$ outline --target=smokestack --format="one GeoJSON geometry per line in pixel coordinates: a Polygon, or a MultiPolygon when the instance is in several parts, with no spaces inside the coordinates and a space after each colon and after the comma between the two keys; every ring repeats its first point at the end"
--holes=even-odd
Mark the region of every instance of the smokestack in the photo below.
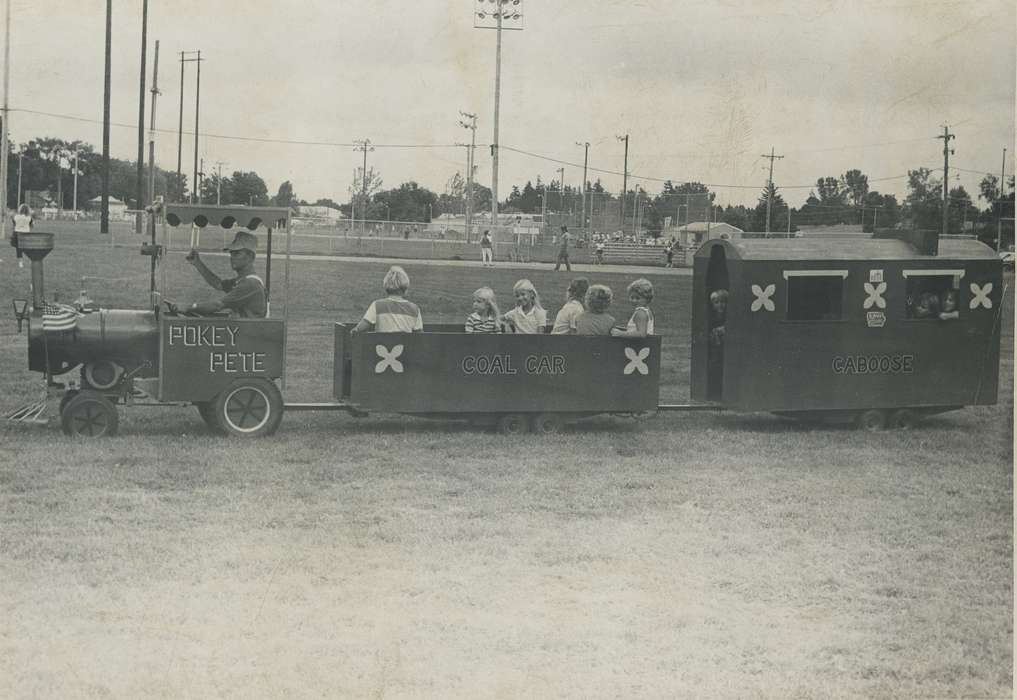
{"type": "Polygon", "coordinates": [[[33,298],[33,308],[37,310],[42,308],[44,301],[44,287],[43,260],[54,247],[54,233],[19,233],[18,238],[18,248],[26,254],[31,261],[31,267],[33,298]]]}

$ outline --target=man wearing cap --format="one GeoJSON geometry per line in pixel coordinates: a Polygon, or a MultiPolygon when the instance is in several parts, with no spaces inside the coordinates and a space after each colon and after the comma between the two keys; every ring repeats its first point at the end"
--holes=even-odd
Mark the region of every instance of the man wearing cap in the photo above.
{"type": "Polygon", "coordinates": [[[226,293],[222,300],[196,303],[189,306],[187,310],[200,315],[209,315],[228,310],[231,316],[262,318],[266,317],[266,292],[264,283],[254,272],[253,265],[256,253],[257,239],[254,234],[241,230],[224,250],[229,252],[231,268],[238,274],[234,279],[221,279],[209,269],[201,259],[198,252],[193,249],[186,258],[198,271],[209,285],[226,293]]]}

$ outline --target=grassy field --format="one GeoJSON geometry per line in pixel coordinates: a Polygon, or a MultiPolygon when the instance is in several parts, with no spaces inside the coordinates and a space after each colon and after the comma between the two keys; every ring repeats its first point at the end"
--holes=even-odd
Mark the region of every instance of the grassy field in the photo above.
{"type": "MultiPolygon", "coordinates": [[[[210,436],[192,408],[138,409],[122,413],[121,437],[86,445],[67,440],[54,428],[0,425],[0,697],[796,697],[1011,697],[1012,680],[1013,485],[1012,454],[1013,291],[1006,306],[1000,406],[969,409],[931,419],[915,432],[865,434],[845,429],[812,429],[766,415],[671,414],[641,421],[605,417],[582,423],[553,438],[519,441],[457,425],[390,416],[289,415],[274,438],[243,443],[210,436]]],[[[378,292],[385,263],[300,262],[293,265],[288,398],[327,399],[331,364],[329,321],[354,319],[378,292]]],[[[85,232],[64,235],[47,261],[47,289],[73,299],[84,275],[91,296],[108,305],[144,306],[148,261],[131,249],[108,249],[85,232]]],[[[529,277],[555,311],[568,278],[542,267],[528,271],[405,264],[426,320],[452,322],[465,316],[473,288],[491,283],[505,304],[515,278],[529,277]]],[[[655,314],[664,345],[662,401],[687,399],[690,277],[657,272],[655,314]]],[[[25,344],[8,312],[0,320],[0,405],[12,407],[38,395],[40,380],[26,371],[25,344]]],[[[177,255],[169,261],[169,280],[181,301],[206,297],[198,276],[177,255]]],[[[0,298],[26,295],[28,274],[16,271],[7,248],[0,253],[0,298]]],[[[594,277],[621,291],[633,275],[598,274],[594,277]]]]}

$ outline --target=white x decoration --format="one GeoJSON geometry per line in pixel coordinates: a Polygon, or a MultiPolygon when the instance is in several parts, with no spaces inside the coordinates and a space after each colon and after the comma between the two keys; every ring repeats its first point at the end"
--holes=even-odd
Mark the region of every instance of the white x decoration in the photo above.
{"type": "Polygon", "coordinates": [[[770,298],[775,292],[775,284],[769,284],[764,290],[758,285],[752,284],[751,289],[752,293],[757,297],[752,301],[751,308],[751,312],[758,312],[761,308],[771,312],[775,310],[775,304],[770,298]]]}
{"type": "Polygon", "coordinates": [[[381,373],[390,367],[396,373],[403,373],[403,365],[397,358],[403,353],[404,347],[402,344],[395,345],[390,352],[385,346],[379,344],[375,347],[377,355],[382,359],[376,364],[375,373],[381,373]]]}
{"type": "Polygon", "coordinates": [[[864,282],[864,290],[868,296],[863,304],[863,309],[869,309],[874,305],[881,309],[886,309],[886,302],[882,295],[887,290],[887,282],[880,282],[875,286],[868,282],[864,282]]]}
{"type": "Polygon", "coordinates": [[[645,362],[650,353],[650,347],[645,347],[637,351],[630,347],[626,347],[624,351],[626,356],[629,360],[623,371],[626,376],[636,371],[643,375],[647,375],[649,370],[645,362]]]}
{"type": "Polygon", "coordinates": [[[973,295],[968,308],[973,309],[983,306],[987,309],[992,309],[992,302],[988,295],[990,294],[994,285],[990,282],[980,286],[976,283],[970,283],[970,289],[973,295]]]}

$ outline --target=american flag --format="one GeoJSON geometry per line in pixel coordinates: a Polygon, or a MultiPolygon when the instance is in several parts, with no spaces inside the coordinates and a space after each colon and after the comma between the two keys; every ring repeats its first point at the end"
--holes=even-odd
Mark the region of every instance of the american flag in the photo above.
{"type": "Polygon", "coordinates": [[[75,308],[62,304],[53,304],[46,302],[43,308],[42,325],[43,331],[57,332],[71,330],[75,328],[77,324],[77,320],[80,315],[75,308]]]}

